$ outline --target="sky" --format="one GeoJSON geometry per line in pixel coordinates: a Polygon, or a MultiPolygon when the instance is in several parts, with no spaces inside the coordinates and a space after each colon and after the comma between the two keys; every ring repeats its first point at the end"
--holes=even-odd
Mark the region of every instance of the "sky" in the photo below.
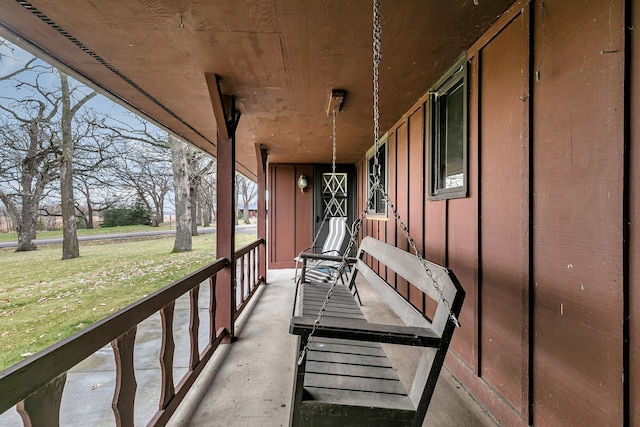
{"type": "MultiPolygon", "coordinates": [[[[0,46],[0,76],[6,75],[21,68],[26,63],[33,58],[33,55],[5,39],[0,38],[0,41],[5,41],[0,46]]],[[[120,121],[133,124],[132,117],[133,113],[103,95],[99,94],[88,102],[86,106],[115,118],[120,121]]],[[[0,81],[0,96],[14,96],[18,94],[16,90],[14,81],[8,80],[0,81]]],[[[90,88],[74,79],[70,75],[70,79],[79,86],[78,94],[81,95],[91,92],[90,88]]],[[[55,80],[55,76],[51,75],[49,81],[42,81],[41,83],[56,85],[60,84],[55,80]]],[[[38,59],[37,63],[49,66],[46,62],[38,59]]],[[[22,74],[21,78],[28,80],[28,74],[22,74]]],[[[36,73],[31,73],[32,83],[36,73]]]]}
{"type": "MultiPolygon", "coordinates": [[[[32,59],[33,55],[10,41],[0,37],[0,76],[4,76],[19,69],[32,59]]],[[[98,90],[98,95],[90,100],[83,108],[90,108],[123,123],[129,124],[134,128],[139,127],[139,123],[132,112],[103,95],[98,90]]],[[[22,92],[16,88],[15,80],[0,81],[0,102],[6,105],[10,102],[5,98],[23,98],[27,90],[23,89],[22,92]]],[[[91,92],[92,89],[69,76],[71,84],[77,88],[76,98],[80,97],[91,92]]],[[[54,74],[50,73],[45,76],[49,81],[40,79],[40,84],[58,88],[59,81],[54,74]]],[[[31,83],[35,82],[36,73],[20,73],[20,79],[31,83]]],[[[150,131],[160,133],[165,132],[147,121],[150,131]]],[[[38,58],[36,63],[49,67],[48,63],[38,58]]],[[[172,202],[168,201],[165,205],[171,207],[172,202]]],[[[167,214],[174,214],[171,210],[167,214]]]]}

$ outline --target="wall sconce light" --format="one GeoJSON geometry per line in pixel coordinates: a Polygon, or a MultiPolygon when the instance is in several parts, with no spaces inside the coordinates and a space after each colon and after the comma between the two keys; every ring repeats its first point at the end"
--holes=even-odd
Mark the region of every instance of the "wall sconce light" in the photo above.
{"type": "Polygon", "coordinates": [[[303,193],[306,188],[308,187],[308,183],[307,179],[304,175],[300,175],[300,176],[297,183],[302,193],[303,193]]]}

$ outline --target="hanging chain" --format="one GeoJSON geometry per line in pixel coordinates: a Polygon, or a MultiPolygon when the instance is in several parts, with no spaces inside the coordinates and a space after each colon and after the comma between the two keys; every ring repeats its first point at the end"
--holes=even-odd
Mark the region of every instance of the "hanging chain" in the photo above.
{"type": "Polygon", "coordinates": [[[427,264],[425,260],[420,253],[414,240],[410,235],[407,227],[403,222],[385,190],[380,183],[381,167],[379,159],[379,64],[382,59],[382,47],[380,13],[380,0],[373,0],[373,102],[374,136],[375,153],[374,160],[374,182],[368,203],[370,203],[376,191],[379,191],[382,195],[383,199],[392,211],[416,257],[418,257],[426,272],[427,276],[431,279],[436,290],[449,312],[449,316],[455,325],[459,327],[460,325],[455,315],[452,313],[450,304],[445,297],[427,264]]]}
{"type": "MultiPolygon", "coordinates": [[[[320,235],[320,230],[322,230],[325,223],[330,215],[331,210],[330,208],[334,205],[339,206],[335,196],[337,191],[336,189],[331,188],[331,192],[332,196],[329,202],[325,208],[323,217],[317,232],[312,243],[311,247],[314,248],[320,235]]],[[[337,141],[336,134],[337,136],[336,127],[336,117],[337,109],[335,106],[332,111],[332,123],[333,127],[332,138],[332,173],[335,177],[336,163],[337,141]]]]}
{"type": "MultiPolygon", "coordinates": [[[[387,193],[380,183],[381,167],[379,160],[379,64],[382,58],[381,45],[380,0],[373,0],[373,108],[375,153],[374,158],[374,183],[368,195],[368,199],[358,219],[353,222],[351,236],[347,248],[343,254],[340,264],[333,278],[331,285],[303,348],[300,353],[297,361],[298,365],[302,364],[309,350],[310,345],[325,312],[339,278],[348,265],[347,258],[353,247],[362,223],[366,216],[369,204],[378,190],[381,194],[384,200],[391,210],[395,219],[399,224],[415,256],[419,259],[442,301],[449,312],[449,318],[456,326],[460,327],[459,321],[452,311],[450,303],[445,297],[426,261],[420,253],[414,240],[410,235],[408,228],[401,218],[395,206],[391,201],[387,193]]],[[[333,171],[335,174],[336,124],[336,108],[333,112],[333,171]]],[[[321,225],[326,221],[326,214],[321,225]]]]}
{"type": "Polygon", "coordinates": [[[427,277],[431,280],[434,287],[448,311],[450,320],[454,323],[456,327],[460,327],[460,324],[457,318],[453,312],[450,304],[440,287],[426,261],[418,249],[414,240],[410,235],[408,228],[401,218],[395,206],[391,201],[388,195],[380,185],[379,190],[381,191],[383,199],[392,212],[397,223],[399,223],[400,227],[410,246],[415,256],[418,258],[425,270],[427,277]]]}
{"type": "Polygon", "coordinates": [[[379,160],[379,72],[379,64],[382,59],[382,47],[380,13],[380,0],[373,0],[373,109],[374,131],[374,144],[375,148],[374,165],[374,184],[379,186],[380,180],[381,166],[379,160]]]}
{"type": "Polygon", "coordinates": [[[367,211],[366,207],[361,213],[359,218],[352,224],[351,236],[346,249],[342,256],[340,264],[334,275],[331,285],[316,319],[315,320],[304,347],[300,353],[297,361],[298,365],[302,364],[307,354],[314,335],[325,312],[339,278],[342,273],[346,268],[348,264],[347,258],[353,247],[360,229],[361,224],[366,216],[367,211]]]}
{"type": "Polygon", "coordinates": [[[337,107],[334,107],[333,110],[332,114],[333,122],[333,142],[332,149],[333,147],[332,156],[332,172],[335,177],[336,169],[336,146],[337,146],[336,142],[337,138],[336,137],[337,133],[336,128],[336,121],[337,107]]]}

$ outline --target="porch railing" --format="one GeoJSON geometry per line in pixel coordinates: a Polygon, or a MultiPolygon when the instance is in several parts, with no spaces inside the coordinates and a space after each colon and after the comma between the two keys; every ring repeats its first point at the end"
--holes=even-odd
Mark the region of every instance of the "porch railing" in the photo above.
{"type": "MultiPolygon", "coordinates": [[[[15,405],[25,425],[56,425],[60,415],[60,405],[68,371],[111,342],[115,361],[115,389],[112,405],[116,426],[134,426],[134,402],[137,387],[133,354],[137,327],[143,321],[159,311],[161,322],[161,342],[159,364],[162,379],[158,409],[147,425],[164,425],[170,418],[219,345],[230,334],[227,329],[216,325],[216,311],[220,302],[216,300],[216,278],[218,273],[230,264],[229,260],[222,258],[206,266],[75,334],[22,361],[0,373],[0,415],[15,405]],[[189,303],[189,359],[187,373],[175,385],[173,380],[175,346],[173,332],[174,311],[177,298],[188,293],[189,303]],[[200,353],[199,349],[198,334],[200,323],[198,296],[202,284],[209,287],[208,317],[209,329],[208,343],[200,353]]],[[[258,250],[265,240],[259,239],[236,252],[232,261],[235,265],[236,281],[233,287],[236,303],[231,312],[234,320],[245,307],[264,277],[259,277],[258,250]]]]}

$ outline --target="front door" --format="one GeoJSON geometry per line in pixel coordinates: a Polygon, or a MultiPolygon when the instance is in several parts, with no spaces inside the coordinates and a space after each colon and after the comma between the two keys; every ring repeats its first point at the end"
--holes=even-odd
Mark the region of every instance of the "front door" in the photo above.
{"type": "MultiPolygon", "coordinates": [[[[328,220],[330,217],[339,216],[347,217],[347,226],[350,227],[355,217],[356,195],[356,170],[355,165],[336,165],[336,171],[335,176],[332,172],[331,165],[326,164],[314,165],[314,238],[317,234],[316,246],[322,247],[328,233],[328,220]]],[[[343,250],[346,249],[350,235],[348,232],[343,244],[343,250]]]]}

